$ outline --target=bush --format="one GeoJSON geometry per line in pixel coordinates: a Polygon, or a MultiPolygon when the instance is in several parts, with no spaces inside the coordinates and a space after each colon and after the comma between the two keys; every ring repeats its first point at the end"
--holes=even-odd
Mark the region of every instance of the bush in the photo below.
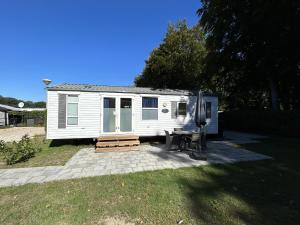
{"type": "Polygon", "coordinates": [[[47,114],[46,110],[44,111],[28,111],[14,112],[16,111],[9,112],[10,122],[10,124],[12,124],[20,126],[44,126],[46,123],[46,118],[47,114]],[[33,120],[33,124],[29,124],[26,122],[30,119],[33,120]]]}
{"type": "Polygon", "coordinates": [[[34,142],[27,136],[29,135],[26,135],[22,137],[22,139],[18,142],[14,142],[10,144],[6,144],[4,141],[0,141],[0,151],[3,155],[6,162],[9,165],[28,160],[30,158],[34,157],[35,153],[41,151],[41,148],[34,144],[34,142]]]}
{"type": "Polygon", "coordinates": [[[296,137],[300,137],[300,112],[294,111],[281,111],[277,112],[265,111],[229,111],[222,113],[222,117],[225,129],[230,129],[243,131],[250,132],[257,132],[269,134],[273,134],[285,136],[296,137]]]}

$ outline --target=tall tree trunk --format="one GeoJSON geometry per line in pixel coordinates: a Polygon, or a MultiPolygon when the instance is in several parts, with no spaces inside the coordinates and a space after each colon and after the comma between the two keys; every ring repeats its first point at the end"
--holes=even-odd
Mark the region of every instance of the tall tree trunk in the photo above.
{"type": "Polygon", "coordinates": [[[278,93],[278,88],[276,83],[274,79],[274,78],[271,77],[270,79],[270,83],[271,97],[272,111],[277,111],[279,110],[278,93]]]}
{"type": "Polygon", "coordinates": [[[280,102],[280,108],[282,108],[284,110],[291,110],[290,105],[291,107],[291,102],[293,98],[293,95],[291,95],[291,87],[283,80],[282,80],[278,90],[279,94],[280,102]]]}

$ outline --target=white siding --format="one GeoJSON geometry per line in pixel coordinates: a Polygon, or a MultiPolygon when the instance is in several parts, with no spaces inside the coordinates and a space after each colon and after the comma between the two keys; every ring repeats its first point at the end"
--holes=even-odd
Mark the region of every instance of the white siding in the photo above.
{"type": "Polygon", "coordinates": [[[3,112],[0,111],[0,126],[4,126],[6,121],[4,120],[6,119],[5,114],[7,113],[3,112]]]}
{"type": "MultiPolygon", "coordinates": [[[[158,120],[142,120],[142,96],[146,95],[138,95],[135,99],[136,104],[135,113],[135,121],[136,126],[134,132],[135,133],[141,136],[150,136],[163,135],[165,134],[164,130],[171,132],[176,128],[182,127],[186,130],[195,130],[197,129],[196,125],[194,121],[194,117],[196,101],[195,95],[190,97],[184,96],[162,95],[158,96],[158,120]],[[179,101],[183,100],[187,102],[187,117],[180,116],[175,119],[171,119],[171,101],[179,101]],[[161,109],[168,109],[168,113],[163,113],[161,109]],[[165,102],[166,107],[162,106],[165,102]]],[[[208,125],[207,128],[207,132],[212,134],[214,133],[218,133],[218,125],[217,120],[218,112],[217,114],[218,109],[217,107],[218,103],[216,97],[205,97],[206,101],[212,102],[212,118],[207,120],[208,125]]]]}
{"type": "MultiPolygon", "coordinates": [[[[133,97],[133,133],[142,136],[148,136],[165,135],[164,130],[172,132],[174,128],[181,127],[187,130],[193,130],[197,129],[194,122],[194,118],[196,98],[195,96],[154,95],[125,94],[109,93],[85,92],[80,92],[48,91],[47,114],[47,138],[50,139],[85,138],[97,138],[102,132],[101,113],[103,112],[102,107],[102,102],[103,96],[118,96],[122,97],[129,96],[133,97]],[[68,126],[62,129],[58,129],[58,93],[67,94],[79,94],[79,122],[78,126],[68,126]],[[142,96],[158,97],[158,120],[142,120],[142,96]],[[171,101],[180,101],[183,100],[187,102],[187,117],[180,116],[175,119],[171,119],[171,101]],[[168,109],[168,113],[163,113],[161,109],[168,109]],[[166,107],[162,106],[165,102],[166,107]]],[[[207,120],[208,124],[207,129],[207,133],[214,134],[218,133],[218,102],[217,97],[213,97],[205,96],[206,101],[212,102],[212,118],[207,120]]]]}
{"type": "Polygon", "coordinates": [[[218,98],[214,96],[206,96],[204,97],[206,102],[211,102],[211,119],[207,119],[207,133],[210,134],[217,134],[218,132],[218,98]]]}
{"type": "Polygon", "coordinates": [[[99,136],[100,126],[100,98],[99,93],[89,92],[83,92],[79,93],[78,118],[78,126],[68,126],[65,128],[58,129],[58,93],[67,94],[72,94],[72,92],[66,92],[48,91],[48,95],[47,110],[47,139],[56,139],[79,138],[94,138],[99,136]]]}

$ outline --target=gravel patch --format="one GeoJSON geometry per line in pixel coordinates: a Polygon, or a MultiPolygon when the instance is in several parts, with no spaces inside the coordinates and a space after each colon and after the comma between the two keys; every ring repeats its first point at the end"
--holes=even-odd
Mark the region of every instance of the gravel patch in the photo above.
{"type": "Polygon", "coordinates": [[[21,140],[22,136],[26,135],[26,134],[32,137],[36,135],[45,135],[45,131],[44,127],[14,127],[10,128],[0,129],[0,140],[4,140],[6,142],[18,141],[21,140]]]}

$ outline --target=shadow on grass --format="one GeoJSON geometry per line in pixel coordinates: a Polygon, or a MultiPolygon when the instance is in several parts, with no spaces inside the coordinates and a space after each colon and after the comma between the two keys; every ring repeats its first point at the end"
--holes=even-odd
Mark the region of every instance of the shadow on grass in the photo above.
{"type": "Polygon", "coordinates": [[[52,140],[49,145],[49,147],[59,147],[65,145],[71,145],[75,146],[86,145],[95,145],[95,141],[92,139],[63,139],[59,140],[52,140]]]}
{"type": "Polygon", "coordinates": [[[270,162],[259,162],[255,163],[242,163],[235,165],[221,165],[211,166],[210,169],[196,168],[197,172],[205,176],[205,180],[203,176],[193,179],[180,178],[178,182],[184,187],[185,193],[188,198],[188,204],[193,215],[195,217],[206,224],[300,224],[299,197],[297,193],[299,189],[299,177],[295,178],[293,174],[282,171],[270,162]],[[279,180],[279,174],[282,174],[279,180]],[[294,185],[287,185],[288,183],[294,185]]]}
{"type": "MultiPolygon", "coordinates": [[[[269,140],[260,144],[253,144],[257,152],[262,153],[271,153],[272,149],[274,152],[277,159],[270,161],[247,162],[229,165],[217,165],[206,167],[201,167],[195,168],[195,176],[188,178],[181,176],[177,181],[184,187],[183,189],[187,198],[187,205],[190,209],[192,215],[205,224],[288,224],[300,224],[300,197],[299,193],[300,187],[299,158],[299,151],[300,143],[289,143],[288,147],[281,149],[282,145],[277,145],[280,140],[269,140]],[[277,157],[281,154],[289,155],[289,157],[277,157]]],[[[249,150],[253,150],[250,144],[247,144],[249,150]]]]}

